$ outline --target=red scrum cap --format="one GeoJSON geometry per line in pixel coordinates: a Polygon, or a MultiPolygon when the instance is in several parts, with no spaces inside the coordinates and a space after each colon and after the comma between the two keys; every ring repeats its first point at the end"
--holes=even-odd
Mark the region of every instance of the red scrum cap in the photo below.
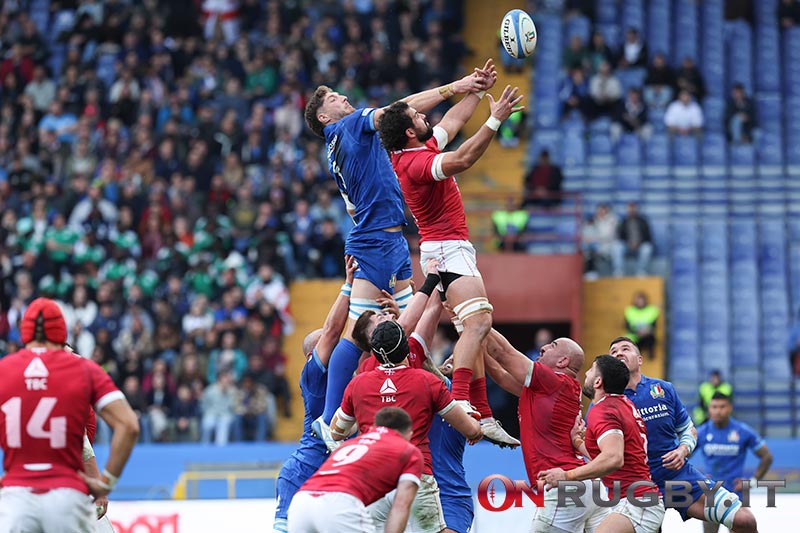
{"type": "Polygon", "coordinates": [[[20,326],[21,341],[26,345],[34,340],[37,326],[41,327],[47,341],[58,344],[62,344],[66,342],[67,338],[67,330],[66,323],[60,308],[53,300],[45,298],[37,298],[28,306],[23,316],[20,326]]]}

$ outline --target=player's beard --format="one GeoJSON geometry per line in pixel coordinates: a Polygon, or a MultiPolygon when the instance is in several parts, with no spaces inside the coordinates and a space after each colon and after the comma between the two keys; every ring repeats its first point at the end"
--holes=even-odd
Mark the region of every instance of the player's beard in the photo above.
{"type": "Polygon", "coordinates": [[[433,135],[433,129],[426,120],[426,129],[421,132],[416,130],[417,139],[422,143],[426,143],[433,135]]]}
{"type": "Polygon", "coordinates": [[[593,387],[588,385],[584,384],[581,389],[584,396],[591,400],[594,400],[594,391],[593,387]]]}

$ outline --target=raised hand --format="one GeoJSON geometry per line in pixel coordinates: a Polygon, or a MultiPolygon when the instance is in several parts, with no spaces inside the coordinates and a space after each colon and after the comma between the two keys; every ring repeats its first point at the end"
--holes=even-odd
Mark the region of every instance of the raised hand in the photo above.
{"type": "Polygon", "coordinates": [[[501,121],[505,120],[514,112],[524,110],[526,106],[518,106],[519,102],[524,98],[524,95],[518,95],[518,87],[512,88],[508,84],[503,91],[501,97],[496,101],[491,94],[487,94],[490,104],[491,116],[501,121]]]}
{"type": "Polygon", "coordinates": [[[346,282],[352,285],[354,278],[354,274],[358,267],[358,265],[354,257],[349,255],[345,255],[346,277],[346,282]]]}
{"type": "Polygon", "coordinates": [[[426,262],[425,269],[425,274],[438,274],[439,260],[432,258],[426,262]]]}
{"type": "Polygon", "coordinates": [[[396,301],[393,296],[386,291],[382,289],[382,297],[376,299],[376,303],[380,306],[383,312],[387,312],[393,314],[397,319],[400,315],[399,307],[396,301]]]}

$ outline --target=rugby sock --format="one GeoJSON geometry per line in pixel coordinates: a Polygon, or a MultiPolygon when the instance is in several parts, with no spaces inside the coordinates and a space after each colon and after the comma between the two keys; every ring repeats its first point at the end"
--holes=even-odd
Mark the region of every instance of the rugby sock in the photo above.
{"type": "Polygon", "coordinates": [[[452,384],[452,395],[455,400],[469,400],[470,396],[470,382],[473,372],[470,368],[456,368],[453,373],[452,384]]]}
{"type": "Polygon", "coordinates": [[[323,417],[326,424],[330,424],[336,410],[340,407],[345,388],[351,380],[356,369],[362,352],[353,342],[343,338],[338,342],[331,355],[328,367],[327,387],[323,417]]]}
{"type": "Polygon", "coordinates": [[[480,377],[469,383],[469,390],[470,402],[480,414],[483,419],[494,417],[488,402],[486,387],[486,377],[480,377]]]}

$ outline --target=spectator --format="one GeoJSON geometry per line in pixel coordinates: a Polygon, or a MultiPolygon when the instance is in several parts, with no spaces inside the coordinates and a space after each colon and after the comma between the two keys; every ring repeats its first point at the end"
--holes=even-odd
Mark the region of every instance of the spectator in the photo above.
{"type": "Polygon", "coordinates": [[[148,419],[150,426],[150,434],[154,442],[161,442],[167,440],[168,432],[170,424],[169,419],[172,413],[173,401],[173,394],[169,389],[167,385],[167,377],[165,372],[153,372],[150,382],[150,389],[146,394],[146,400],[148,419]]]}
{"type": "Polygon", "coordinates": [[[622,96],[622,86],[618,78],[612,73],[610,64],[606,62],[602,62],[599,66],[597,73],[591,78],[589,91],[593,105],[593,116],[610,116],[615,110],[622,96]]]}
{"type": "Polygon", "coordinates": [[[56,94],[56,85],[48,76],[44,66],[38,65],[34,67],[33,78],[29,84],[25,87],[24,94],[31,98],[35,110],[40,113],[44,113],[48,109],[56,94]]]}
{"type": "Polygon", "coordinates": [[[564,51],[562,59],[562,66],[567,72],[576,69],[586,70],[590,65],[590,59],[589,52],[585,46],[582,38],[578,35],[573,35],[570,39],[569,45],[564,51]]]}
{"type": "Polygon", "coordinates": [[[216,382],[204,389],[200,404],[202,416],[201,423],[201,442],[205,444],[211,443],[213,433],[215,446],[224,446],[228,443],[234,419],[237,390],[232,373],[224,369],[218,374],[216,382]]]}
{"type": "Polygon", "coordinates": [[[612,125],[610,131],[612,142],[616,143],[622,133],[634,133],[640,136],[644,140],[648,139],[652,131],[652,127],[648,122],[647,108],[642,98],[642,94],[640,90],[636,88],[630,88],[627,93],[625,100],[620,102],[615,109],[612,125]]]}
{"type": "Polygon", "coordinates": [[[570,71],[570,75],[563,81],[559,94],[559,98],[562,104],[562,115],[565,117],[571,114],[577,113],[581,118],[586,119],[591,116],[591,101],[589,91],[589,86],[585,78],[583,70],[579,68],[575,68],[570,71]]]}
{"type": "Polygon", "coordinates": [[[281,349],[280,342],[274,337],[268,337],[264,340],[260,354],[264,362],[266,368],[271,374],[272,382],[268,388],[270,391],[281,404],[283,416],[288,418],[291,417],[291,393],[285,373],[287,360],[286,356],[281,349]]]}
{"type": "Polygon", "coordinates": [[[147,408],[145,397],[140,387],[140,380],[138,376],[134,375],[125,376],[121,389],[126,399],[137,416],[141,428],[140,441],[146,443],[151,442],[149,427],[149,423],[146,412],[147,408]]]}
{"type": "Polygon", "coordinates": [[[594,215],[581,229],[581,244],[588,277],[591,278],[611,270],[612,258],[617,237],[619,220],[607,204],[599,204],[594,215]]]}
{"type": "Polygon", "coordinates": [[[800,309],[798,312],[798,318],[790,330],[789,338],[787,344],[787,349],[789,356],[792,373],[795,377],[800,377],[800,309]]]}
{"type": "Polygon", "coordinates": [[[636,275],[641,276],[647,275],[653,252],[653,247],[649,223],[638,211],[637,205],[632,202],[627,205],[627,215],[618,226],[618,240],[615,244],[612,260],[613,272],[615,276],[623,275],[625,268],[625,258],[633,256],[636,260],[636,275]]]}
{"type": "Polygon", "coordinates": [[[532,361],[536,361],[540,355],[541,348],[549,343],[553,342],[554,338],[553,333],[547,328],[539,328],[534,335],[534,344],[526,354],[532,361]]]}
{"type": "Polygon", "coordinates": [[[183,333],[188,339],[193,339],[197,342],[202,342],[207,332],[213,329],[215,320],[213,315],[208,308],[208,303],[206,297],[202,295],[197,295],[190,305],[189,313],[182,318],[182,327],[183,333]]]}
{"type": "Polygon", "coordinates": [[[619,52],[618,68],[631,68],[638,67],[645,68],[647,64],[648,54],[646,45],[641,38],[639,31],[635,28],[631,27],[626,30],[625,40],[619,52]]]}
{"type": "Polygon", "coordinates": [[[729,398],[731,398],[733,394],[732,386],[728,383],[723,381],[721,372],[715,369],[710,371],[708,380],[700,385],[698,391],[698,404],[693,411],[694,423],[698,426],[703,423],[708,419],[708,408],[713,397],[717,393],[723,394],[729,398]]]}
{"type": "Polygon", "coordinates": [[[178,387],[173,407],[171,420],[172,422],[172,432],[174,436],[174,440],[178,442],[196,442],[199,437],[199,405],[197,400],[193,395],[190,386],[184,384],[178,387]]]}
{"type": "Polygon", "coordinates": [[[652,63],[648,68],[646,77],[644,83],[644,99],[648,106],[658,108],[666,108],[669,103],[673,100],[674,88],[676,83],[674,70],[669,66],[663,53],[657,52],[653,58],[652,63]]]}
{"type": "Polygon", "coordinates": [[[595,73],[599,70],[601,64],[604,62],[611,64],[613,63],[613,55],[610,49],[607,45],[603,33],[596,31],[592,34],[588,55],[588,64],[590,72],[595,73]]]}
{"type": "Polygon", "coordinates": [[[548,150],[545,149],[540,151],[538,160],[536,164],[526,176],[524,184],[524,192],[523,207],[532,206],[551,207],[560,204],[560,199],[563,177],[560,167],[556,165],[552,164],[548,150]]]}
{"type": "Polygon", "coordinates": [[[252,374],[246,373],[243,377],[236,395],[235,406],[236,419],[234,425],[234,441],[247,441],[262,442],[271,438],[273,426],[275,419],[275,400],[268,391],[266,386],[258,382],[252,374]]]}
{"type": "Polygon", "coordinates": [[[660,314],[660,310],[657,306],[648,304],[648,300],[647,296],[643,291],[639,291],[634,295],[632,304],[626,307],[624,313],[625,320],[626,336],[638,345],[641,353],[651,360],[655,360],[655,348],[656,340],[655,333],[657,321],[660,314]]]}
{"type": "Polygon", "coordinates": [[[701,72],[694,63],[693,58],[687,57],[683,59],[681,66],[676,73],[676,83],[678,91],[687,90],[696,101],[701,102],[705,95],[705,90],[704,81],[701,72]]]}
{"type": "Polygon", "coordinates": [[[725,119],[729,141],[748,144],[752,142],[752,134],[753,130],[756,126],[755,115],[755,108],[751,98],[746,96],[744,86],[737,82],[732,88],[731,97],[727,104],[725,119]]]}
{"type": "Polygon", "coordinates": [[[207,375],[207,379],[209,383],[217,382],[217,373],[223,369],[233,375],[234,380],[240,379],[247,367],[247,356],[237,346],[237,339],[235,334],[231,331],[225,331],[222,335],[220,348],[212,350],[209,355],[207,375]]]}
{"type": "Polygon", "coordinates": [[[526,210],[518,208],[518,204],[514,198],[510,197],[507,201],[505,209],[497,210],[493,212],[491,216],[496,237],[497,249],[507,252],[517,252],[524,251],[525,247],[525,243],[521,240],[521,236],[525,233],[529,216],[526,210]]]}
{"type": "Polygon", "coordinates": [[[697,134],[702,130],[704,123],[704,117],[702,109],[698,103],[692,99],[691,94],[686,89],[681,89],[678,94],[678,99],[672,102],[668,107],[664,116],[664,121],[670,133],[678,135],[686,135],[697,134]]]}
{"type": "Polygon", "coordinates": [[[797,0],[781,0],[781,1],[778,7],[778,18],[779,24],[782,29],[786,29],[791,28],[800,24],[800,2],[797,0]]]}
{"type": "Polygon", "coordinates": [[[332,219],[324,219],[319,226],[314,238],[314,250],[318,250],[315,261],[316,265],[315,270],[320,277],[327,278],[332,278],[343,277],[345,274],[341,259],[344,255],[344,240],[337,231],[335,223],[332,219]]]}

